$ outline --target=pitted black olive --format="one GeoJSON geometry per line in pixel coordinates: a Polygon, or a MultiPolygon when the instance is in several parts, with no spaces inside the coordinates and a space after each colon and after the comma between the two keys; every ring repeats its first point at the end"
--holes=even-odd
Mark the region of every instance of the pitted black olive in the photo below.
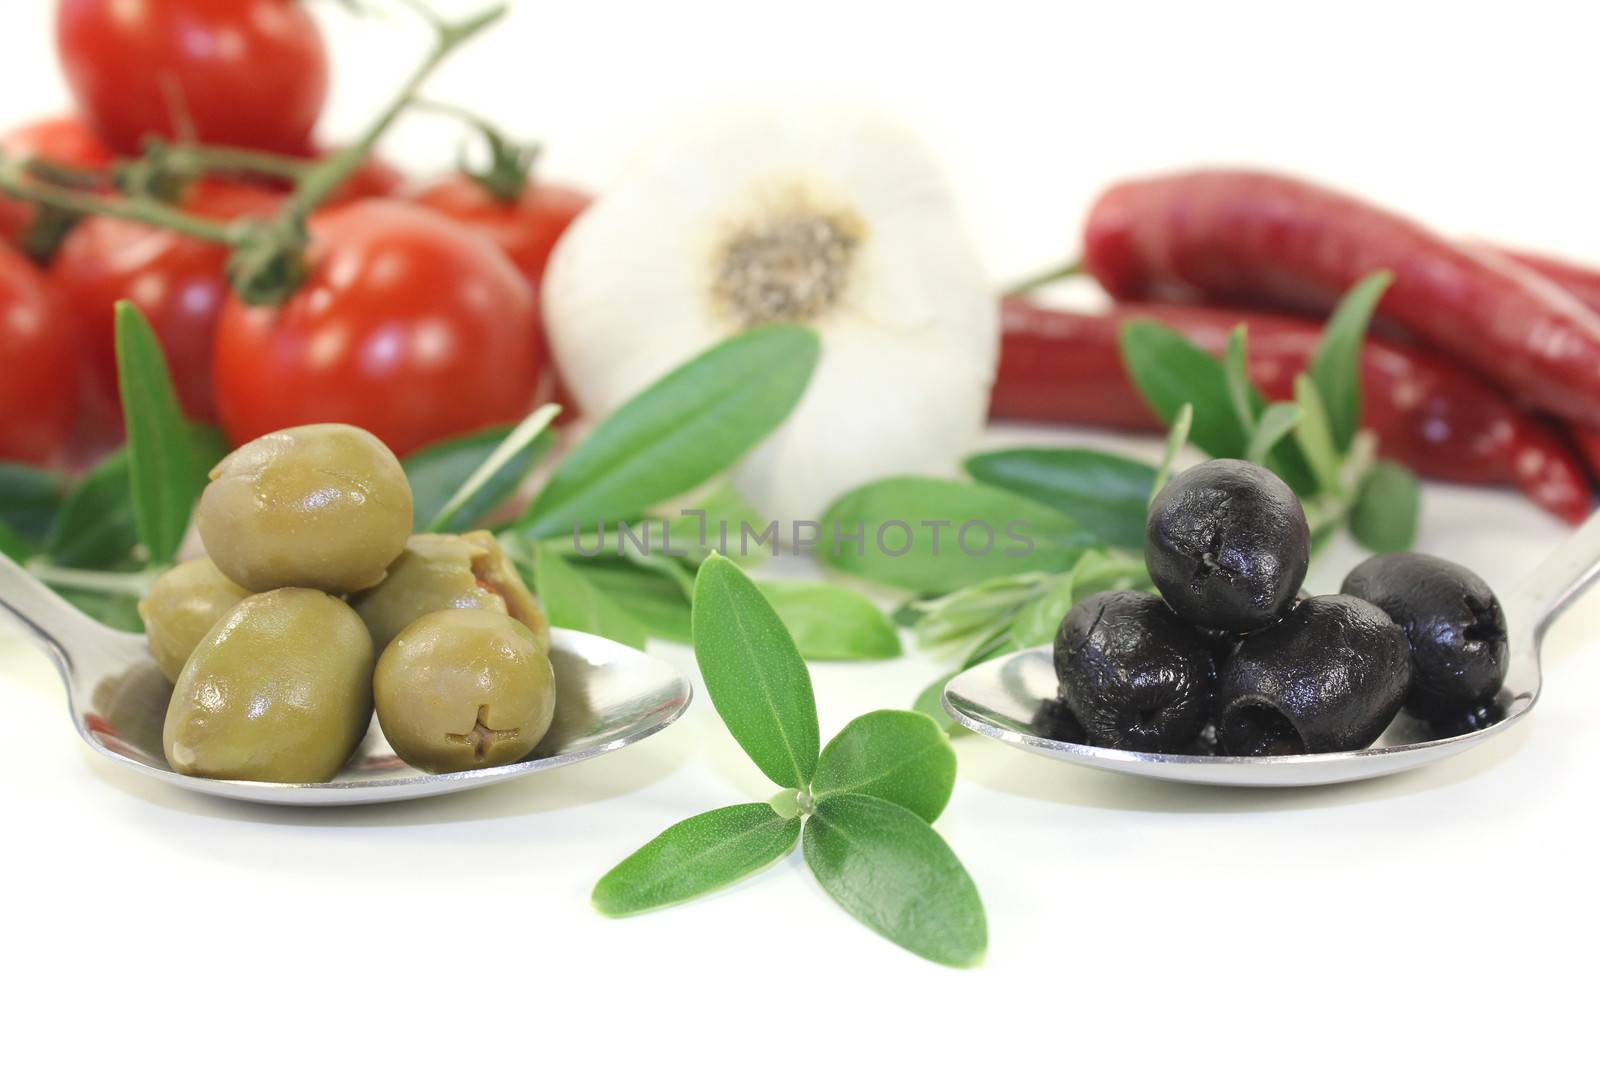
{"type": "Polygon", "coordinates": [[[1219,745],[1225,754],[1235,756],[1288,755],[1362,749],[1374,742],[1400,711],[1411,681],[1411,654],[1403,631],[1380,608],[1353,596],[1318,596],[1300,603],[1278,624],[1243,638],[1237,650],[1219,668],[1217,687],[1219,745]]]}
{"type": "Polygon", "coordinates": [[[1064,700],[1059,698],[1042,701],[1033,720],[1033,729],[1035,736],[1073,744],[1084,744],[1088,740],[1084,729],[1064,700]]]}
{"type": "MultiPolygon", "coordinates": [[[[1216,663],[1220,664],[1236,650],[1244,635],[1239,633],[1202,627],[1195,628],[1211,652],[1216,663]]],[[[1310,598],[1311,594],[1303,588],[1296,594],[1293,604],[1297,605],[1310,598]]]]}
{"type": "Polygon", "coordinates": [[[1054,642],[1054,665],[1062,697],[1094,745],[1147,752],[1178,752],[1192,744],[1212,712],[1214,666],[1202,639],[1154,595],[1137,591],[1112,591],[1091,596],[1076,604],[1064,619],[1054,642]]]}
{"type": "Polygon", "coordinates": [[[1418,553],[1398,553],[1373,557],[1350,572],[1341,591],[1368,601],[1383,609],[1404,630],[1411,647],[1413,676],[1407,709],[1420,718],[1442,721],[1460,717],[1491,704],[1504,682],[1510,657],[1503,608],[1488,585],[1471,570],[1440,558],[1418,553]]]}
{"type": "Polygon", "coordinates": [[[1198,465],[1173,477],[1153,501],[1146,524],[1145,558],[1152,580],[1175,612],[1194,626],[1246,634],[1274,622],[1289,610],[1305,576],[1310,557],[1310,534],[1304,511],[1292,490],[1263,466],[1236,460],[1214,460],[1198,465]]]}

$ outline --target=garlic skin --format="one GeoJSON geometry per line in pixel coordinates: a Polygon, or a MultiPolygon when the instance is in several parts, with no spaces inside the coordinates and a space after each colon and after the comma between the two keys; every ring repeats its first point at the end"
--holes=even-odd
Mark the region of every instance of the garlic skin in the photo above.
{"type": "Polygon", "coordinates": [[[743,329],[769,321],[797,321],[817,329],[822,341],[819,367],[794,413],[737,469],[735,483],[761,516],[784,524],[817,519],[836,496],[867,481],[894,474],[946,474],[975,447],[984,424],[998,356],[998,303],[962,224],[952,192],[928,147],[901,126],[875,114],[831,106],[732,109],[699,117],[666,132],[561,238],[544,278],[544,315],[562,377],[586,416],[602,417],[684,360],[743,329]]]}

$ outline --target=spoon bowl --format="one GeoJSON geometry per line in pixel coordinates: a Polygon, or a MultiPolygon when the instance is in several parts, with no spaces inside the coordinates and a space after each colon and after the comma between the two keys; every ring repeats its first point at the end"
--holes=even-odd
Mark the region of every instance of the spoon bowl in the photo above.
{"type": "Polygon", "coordinates": [[[208,779],[173,772],[163,755],[162,728],[172,688],[152,660],[142,637],[117,631],[86,617],[7,558],[0,555],[0,614],[9,613],[48,650],[67,688],[70,717],[80,736],[95,752],[134,771],[192,791],[252,802],[306,806],[336,806],[398,801],[468,790],[590,759],[642,740],[672,724],[688,706],[692,691],[687,679],[665,662],[605,638],[569,630],[553,629],[551,655],[557,694],[553,727],[531,755],[516,764],[438,775],[423,773],[403,763],[387,743],[375,719],[351,760],[331,782],[294,784],[208,779]]]}
{"type": "Polygon", "coordinates": [[[1459,724],[1441,729],[1402,713],[1372,746],[1356,751],[1261,757],[1129,752],[1049,737],[1047,719],[1058,690],[1050,647],[1033,648],[975,666],[952,679],[943,693],[943,707],[961,725],[1030,753],[1111,772],[1199,784],[1240,787],[1314,786],[1366,779],[1413,769],[1469,750],[1525,721],[1541,690],[1540,645],[1551,623],[1600,577],[1600,515],[1591,517],[1525,580],[1512,597],[1503,601],[1510,625],[1511,662],[1503,688],[1491,708],[1482,714],[1464,714],[1459,724]]]}

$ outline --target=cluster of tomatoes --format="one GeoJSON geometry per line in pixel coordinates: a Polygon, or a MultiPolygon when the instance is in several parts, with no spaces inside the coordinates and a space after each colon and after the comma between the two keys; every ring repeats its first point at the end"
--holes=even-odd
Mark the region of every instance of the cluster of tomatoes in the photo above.
{"type": "MultiPolygon", "coordinates": [[[[229,247],[146,224],[104,216],[82,217],[47,252],[25,255],[40,209],[0,192],[0,460],[48,463],[90,454],[121,434],[112,329],[114,303],[126,299],[141,307],[163,343],[184,411],[196,421],[219,422],[235,443],[287,426],[335,420],[368,428],[401,454],[443,437],[519,418],[552,386],[537,299],[541,275],[558,236],[589,201],[575,190],[530,182],[508,197],[459,172],[414,185],[381,160],[369,159],[310,219],[304,283],[278,305],[251,306],[231,292],[224,273],[229,247]]],[[[0,135],[0,156],[109,175],[117,159],[135,156],[151,135],[315,159],[320,155],[313,137],[328,83],[328,60],[317,25],[299,0],[61,0],[56,24],[60,57],[79,110],[76,115],[42,121],[0,135]]],[[[287,195],[282,182],[211,176],[190,182],[177,196],[176,208],[220,221],[273,215],[287,195]]]]}

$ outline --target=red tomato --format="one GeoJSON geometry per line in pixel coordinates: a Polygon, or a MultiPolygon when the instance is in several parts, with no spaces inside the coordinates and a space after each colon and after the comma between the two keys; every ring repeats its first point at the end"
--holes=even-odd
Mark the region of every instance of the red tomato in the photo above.
{"type": "Polygon", "coordinates": [[[365,199],[391,196],[397,193],[406,181],[405,175],[396,167],[375,156],[368,156],[344,182],[334,190],[325,206],[333,207],[365,199]]]}
{"type": "MultiPolygon", "coordinates": [[[[396,195],[407,181],[405,174],[394,165],[377,156],[369,154],[346,179],[329,195],[321,206],[325,210],[359,200],[396,195]]],[[[335,152],[334,148],[308,147],[292,153],[309,162],[322,161],[335,152]]],[[[265,180],[265,184],[287,191],[293,186],[289,181],[265,180]]]]}
{"type": "MultiPolygon", "coordinates": [[[[109,167],[113,159],[112,154],[84,123],[72,116],[37,121],[14,129],[0,137],[0,153],[12,160],[42,160],[78,168],[97,169],[109,167]]],[[[33,206],[0,194],[0,238],[19,245],[36,215],[33,206]]]]}
{"type": "Polygon", "coordinates": [[[591,198],[578,190],[555,185],[529,184],[519,199],[509,203],[493,197],[479,182],[459,173],[426,186],[412,196],[415,201],[444,214],[482,233],[501,248],[536,289],[539,285],[555,243],[579,213],[591,203],[591,198]]]}
{"type": "MultiPolygon", "coordinates": [[[[480,183],[465,175],[457,174],[432,183],[414,194],[413,199],[482,233],[504,251],[522,273],[538,300],[543,274],[555,244],[567,227],[593,201],[587,194],[564,186],[530,183],[516,202],[505,202],[491,195],[480,183]]],[[[577,415],[576,406],[555,371],[541,317],[534,330],[541,365],[551,368],[551,396],[563,406],[563,421],[569,421],[577,415]]]]}
{"type": "Polygon", "coordinates": [[[0,459],[46,464],[57,456],[66,440],[77,408],[76,366],[68,317],[60,299],[43,274],[19,252],[0,243],[0,459]]]}
{"type": "Polygon", "coordinates": [[[232,297],[224,309],[215,344],[215,394],[224,428],[235,444],[297,424],[339,421],[365,427],[401,454],[446,436],[517,419],[530,409],[541,370],[534,339],[535,313],[531,293],[510,261],[483,238],[439,215],[399,201],[374,198],[313,217],[309,279],[284,305],[252,308],[232,297]]]}
{"type": "MultiPolygon", "coordinates": [[[[91,217],[80,222],[63,243],[51,267],[51,275],[78,321],[87,413],[96,421],[121,426],[114,342],[114,302],[131,299],[144,312],[165,349],[173,381],[186,414],[199,421],[216,421],[211,392],[211,355],[216,323],[229,291],[224,271],[229,252],[228,247],[138,223],[109,217],[91,217]]],[[[185,210],[218,219],[271,214],[280,204],[280,196],[260,187],[208,179],[191,185],[180,204],[185,210]]]]}
{"type": "Polygon", "coordinates": [[[144,136],[155,133],[173,140],[191,131],[195,140],[289,153],[307,142],[326,95],[329,65],[317,25],[299,0],[61,0],[57,21],[57,44],[70,86],[82,110],[103,139],[120,153],[137,154],[144,136]]]}

